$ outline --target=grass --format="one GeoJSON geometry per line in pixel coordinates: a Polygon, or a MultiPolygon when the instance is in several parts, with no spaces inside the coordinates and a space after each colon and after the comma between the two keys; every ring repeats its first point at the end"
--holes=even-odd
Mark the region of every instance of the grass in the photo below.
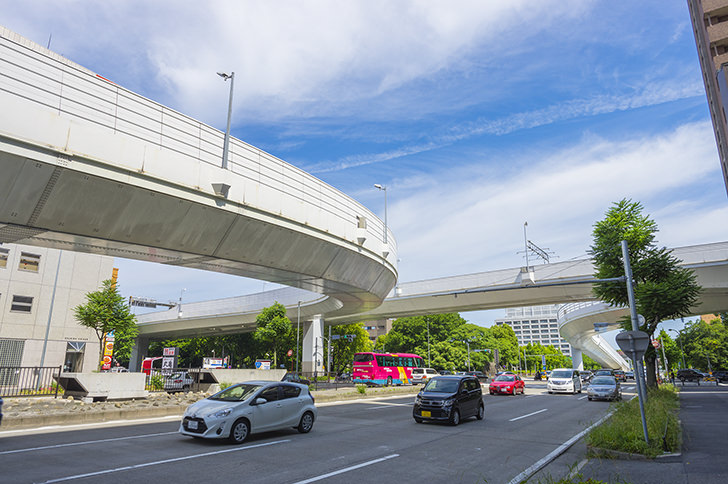
{"type": "Polygon", "coordinates": [[[680,427],[677,414],[679,403],[677,388],[673,385],[667,384],[648,391],[648,397],[645,407],[648,434],[650,441],[649,445],[645,442],[641,420],[638,398],[615,404],[615,411],[611,418],[591,431],[587,437],[587,444],[594,447],[629,453],[640,454],[650,457],[661,455],[664,451],[675,452],[680,449],[680,427]]]}
{"type": "Polygon", "coordinates": [[[361,394],[366,394],[367,386],[363,384],[357,384],[356,387],[357,391],[361,394]]]}

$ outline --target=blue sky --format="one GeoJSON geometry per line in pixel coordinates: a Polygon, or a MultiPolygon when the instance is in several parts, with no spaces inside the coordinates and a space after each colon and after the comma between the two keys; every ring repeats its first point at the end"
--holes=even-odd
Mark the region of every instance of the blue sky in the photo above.
{"type": "MultiPolygon", "coordinates": [[[[3,25],[53,50],[119,84],[219,128],[225,127],[228,86],[214,73],[236,71],[232,134],[312,173],[356,199],[383,217],[383,195],[372,186],[377,183],[388,186],[388,220],[398,242],[400,282],[521,266],[524,222],[528,221],[529,239],[564,260],[586,256],[592,226],[613,202],[625,197],[641,201],[660,227],[659,244],[673,246],[727,240],[728,209],[686,2],[540,1],[263,1],[0,1],[3,25]]],[[[185,301],[197,301],[271,289],[274,285],[227,276],[119,260],[121,289],[127,294],[177,301],[183,288],[185,301]]],[[[474,323],[489,325],[503,311],[462,314],[474,323]]]]}

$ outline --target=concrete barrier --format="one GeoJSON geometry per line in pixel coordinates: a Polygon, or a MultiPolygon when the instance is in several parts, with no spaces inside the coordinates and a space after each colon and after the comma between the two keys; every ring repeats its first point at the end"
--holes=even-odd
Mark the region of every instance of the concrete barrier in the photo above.
{"type": "Polygon", "coordinates": [[[72,373],[66,372],[55,378],[60,386],[64,388],[64,393],[66,397],[70,396],[77,399],[90,398],[94,401],[115,400],[147,397],[148,393],[145,389],[145,373],[72,373]]]}
{"type": "Polygon", "coordinates": [[[256,369],[204,369],[200,371],[199,390],[204,392],[215,393],[220,390],[220,383],[224,383],[234,384],[246,381],[258,380],[275,381],[280,381],[287,371],[283,369],[260,370],[256,369]]]}

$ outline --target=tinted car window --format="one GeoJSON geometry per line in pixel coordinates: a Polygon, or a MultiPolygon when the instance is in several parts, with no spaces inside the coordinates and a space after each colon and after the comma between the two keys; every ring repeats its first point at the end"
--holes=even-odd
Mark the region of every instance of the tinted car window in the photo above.
{"type": "Polygon", "coordinates": [[[454,393],[458,390],[459,384],[459,380],[455,379],[442,379],[434,378],[429,380],[423,390],[427,392],[450,393],[454,393]]]}
{"type": "Polygon", "coordinates": [[[506,381],[508,382],[513,381],[515,380],[515,376],[511,375],[501,375],[497,377],[496,377],[495,381],[506,381]]]}
{"type": "Polygon", "coordinates": [[[282,386],[282,397],[283,399],[290,398],[294,398],[299,396],[301,391],[302,390],[298,387],[286,385],[282,386]]]}
{"type": "Polygon", "coordinates": [[[366,362],[373,361],[374,357],[373,355],[369,354],[355,354],[353,360],[355,362],[366,362]]]}
{"type": "Polygon", "coordinates": [[[259,398],[263,398],[267,400],[269,402],[278,400],[278,386],[274,386],[264,390],[258,397],[259,398]]]}
{"type": "Polygon", "coordinates": [[[570,371],[554,371],[550,374],[552,378],[572,378],[572,372],[570,371]]]}

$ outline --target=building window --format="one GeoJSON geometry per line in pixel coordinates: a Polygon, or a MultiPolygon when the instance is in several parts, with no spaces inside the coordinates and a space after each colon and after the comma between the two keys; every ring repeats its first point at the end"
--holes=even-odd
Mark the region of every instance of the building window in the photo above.
{"type": "Polygon", "coordinates": [[[11,306],[11,311],[30,313],[32,307],[33,297],[24,296],[20,296],[14,295],[11,306]]]}
{"type": "Polygon", "coordinates": [[[19,270],[34,272],[38,272],[39,268],[40,259],[40,255],[33,254],[24,252],[21,252],[21,256],[19,266],[19,270]]]}
{"type": "Polygon", "coordinates": [[[0,268],[6,268],[9,254],[9,249],[1,248],[0,249],[0,268]]]}

